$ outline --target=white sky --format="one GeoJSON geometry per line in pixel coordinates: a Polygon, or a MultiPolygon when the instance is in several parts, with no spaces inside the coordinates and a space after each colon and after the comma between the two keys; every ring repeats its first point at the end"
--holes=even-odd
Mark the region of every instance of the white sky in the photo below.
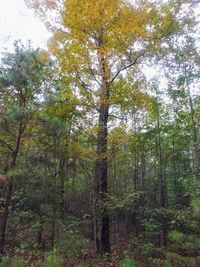
{"type": "Polygon", "coordinates": [[[6,50],[10,50],[15,39],[21,39],[25,44],[29,40],[31,40],[34,47],[44,47],[47,41],[50,36],[50,34],[46,29],[43,23],[35,16],[33,11],[27,8],[23,0],[0,0],[0,53],[6,50]]]}
{"type": "MultiPolygon", "coordinates": [[[[49,37],[50,37],[50,33],[46,29],[44,25],[34,14],[33,10],[28,9],[25,4],[23,0],[0,0],[0,55],[3,49],[11,49],[13,42],[17,39],[21,39],[24,43],[28,40],[32,40],[33,46],[36,47],[44,47],[49,37]]],[[[195,9],[199,11],[196,14],[200,16],[200,8],[195,9]]],[[[198,4],[200,0],[196,0],[198,4]]]]}

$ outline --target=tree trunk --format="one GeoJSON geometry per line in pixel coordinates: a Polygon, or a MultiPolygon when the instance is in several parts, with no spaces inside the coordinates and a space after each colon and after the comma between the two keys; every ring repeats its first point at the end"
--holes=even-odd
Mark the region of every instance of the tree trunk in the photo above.
{"type": "Polygon", "coordinates": [[[59,163],[59,171],[60,187],[60,196],[59,207],[61,219],[64,219],[65,215],[65,188],[64,184],[65,168],[66,161],[65,159],[61,159],[59,163]]]}
{"type": "Polygon", "coordinates": [[[100,109],[99,120],[99,128],[97,138],[97,157],[95,165],[95,208],[96,212],[95,216],[96,226],[96,245],[98,250],[101,254],[110,253],[110,247],[109,226],[110,222],[109,217],[106,206],[107,190],[107,175],[108,171],[107,154],[107,132],[108,110],[108,105],[102,104],[100,109]]]}
{"type": "Polygon", "coordinates": [[[94,191],[95,197],[94,201],[95,209],[95,225],[96,247],[98,251],[103,255],[111,252],[110,245],[110,233],[109,229],[110,225],[110,221],[109,216],[106,205],[107,199],[107,177],[108,173],[107,144],[108,128],[109,104],[109,92],[108,73],[106,69],[106,61],[103,53],[99,53],[99,62],[101,70],[102,84],[100,90],[99,118],[98,123],[97,143],[96,156],[97,156],[95,164],[94,191]]]}
{"type": "Polygon", "coordinates": [[[13,179],[10,179],[9,183],[8,181],[8,189],[6,195],[5,203],[5,207],[2,216],[1,232],[0,243],[0,254],[2,254],[4,253],[5,239],[6,233],[7,223],[9,212],[9,208],[11,200],[13,184],[13,179]]]}
{"type": "MultiPolygon", "coordinates": [[[[14,177],[12,176],[8,178],[8,185],[5,200],[5,207],[3,212],[2,221],[0,232],[0,254],[2,254],[4,253],[5,241],[7,225],[9,213],[9,208],[11,201],[13,189],[13,185],[14,177]]],[[[19,153],[22,136],[25,129],[25,125],[23,125],[20,121],[19,125],[19,129],[18,134],[16,141],[16,145],[12,155],[12,160],[10,166],[9,168],[8,166],[8,170],[12,171],[15,169],[17,157],[19,153]]]]}
{"type": "MultiPolygon", "coordinates": [[[[160,120],[159,107],[157,107],[157,141],[156,143],[158,160],[159,164],[158,171],[159,185],[159,189],[160,197],[159,195],[160,201],[160,208],[167,209],[168,206],[167,189],[166,181],[164,172],[163,159],[163,155],[162,144],[161,135],[160,120]]],[[[168,229],[166,221],[161,218],[162,224],[163,242],[164,246],[167,246],[167,241],[168,229]]],[[[163,215],[160,216],[163,217],[163,215]]]]}
{"type": "Polygon", "coordinates": [[[190,108],[191,117],[192,127],[192,138],[193,152],[193,162],[194,168],[193,166],[194,172],[194,177],[200,179],[200,151],[198,137],[196,122],[195,115],[195,111],[193,105],[193,101],[190,93],[189,86],[190,85],[187,85],[188,89],[189,102],[190,108]]]}

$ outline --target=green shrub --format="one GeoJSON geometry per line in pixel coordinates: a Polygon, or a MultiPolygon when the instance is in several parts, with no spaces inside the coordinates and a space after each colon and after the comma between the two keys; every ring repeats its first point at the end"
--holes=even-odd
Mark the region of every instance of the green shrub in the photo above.
{"type": "Polygon", "coordinates": [[[84,251],[87,248],[88,244],[88,240],[83,237],[75,231],[73,230],[69,230],[68,232],[67,230],[59,240],[57,240],[57,247],[61,249],[64,254],[70,259],[73,259],[79,256],[83,250],[84,251]]]}
{"type": "Polygon", "coordinates": [[[187,236],[184,241],[184,242],[181,243],[180,248],[181,252],[183,255],[192,256],[199,256],[200,254],[200,240],[199,236],[191,235],[187,235],[187,236]]]}
{"type": "Polygon", "coordinates": [[[152,243],[150,242],[145,242],[147,243],[143,244],[142,249],[142,253],[143,255],[148,257],[152,255],[154,251],[154,247],[152,243]]]}
{"type": "Polygon", "coordinates": [[[197,217],[195,218],[199,220],[200,218],[200,198],[197,198],[193,199],[191,205],[193,210],[194,216],[197,217]]]}
{"type": "Polygon", "coordinates": [[[184,234],[178,231],[175,230],[168,233],[170,234],[168,235],[169,239],[173,242],[181,242],[183,240],[184,236],[184,234]]]}
{"type": "Polygon", "coordinates": [[[183,267],[196,266],[196,267],[200,265],[198,264],[196,264],[196,259],[193,257],[186,257],[173,252],[168,252],[167,255],[167,260],[171,262],[172,266],[179,266],[183,267]]]}
{"type": "Polygon", "coordinates": [[[161,267],[172,267],[172,265],[168,260],[164,260],[161,264],[161,267]]]}
{"type": "Polygon", "coordinates": [[[63,265],[59,256],[56,250],[54,250],[50,252],[46,259],[47,263],[47,267],[63,267],[63,265]]]}
{"type": "Polygon", "coordinates": [[[3,257],[1,264],[0,262],[0,267],[25,267],[25,265],[21,259],[16,258],[11,260],[7,257],[3,257]]]}
{"type": "Polygon", "coordinates": [[[8,257],[3,257],[2,260],[1,264],[0,262],[0,267],[12,267],[11,264],[11,263],[8,257]]]}
{"type": "Polygon", "coordinates": [[[119,267],[136,267],[136,265],[133,259],[127,254],[126,254],[122,260],[121,259],[119,267]]]}
{"type": "Polygon", "coordinates": [[[10,266],[15,267],[25,267],[25,265],[21,259],[16,259],[12,261],[12,265],[10,266]]]}

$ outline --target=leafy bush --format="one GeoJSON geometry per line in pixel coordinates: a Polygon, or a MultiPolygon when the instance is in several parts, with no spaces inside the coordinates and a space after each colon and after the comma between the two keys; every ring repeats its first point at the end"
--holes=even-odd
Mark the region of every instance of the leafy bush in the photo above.
{"type": "Polygon", "coordinates": [[[125,253],[125,254],[124,258],[120,261],[120,263],[119,267],[136,267],[136,265],[134,261],[129,255],[125,253]]]}
{"type": "Polygon", "coordinates": [[[88,242],[87,244],[87,240],[78,234],[72,231],[70,231],[66,234],[67,240],[65,249],[66,251],[66,255],[70,258],[75,258],[80,255],[81,251],[84,251],[82,250],[86,249],[88,242]]]}
{"type": "Polygon", "coordinates": [[[184,236],[184,234],[178,231],[175,230],[168,233],[170,234],[168,235],[169,239],[173,242],[181,242],[183,240],[184,236]]]}
{"type": "Polygon", "coordinates": [[[3,257],[2,260],[1,264],[0,262],[0,267],[25,267],[25,265],[21,259],[15,258],[17,259],[12,259],[12,260],[7,257],[3,257]]]}
{"type": "Polygon", "coordinates": [[[200,237],[196,235],[187,235],[185,238],[184,242],[182,242],[180,248],[181,254],[188,256],[199,256],[200,254],[200,237]]]}
{"type": "Polygon", "coordinates": [[[16,259],[12,261],[12,265],[10,266],[15,267],[25,267],[25,265],[21,259],[16,259]]]}
{"type": "Polygon", "coordinates": [[[54,250],[50,252],[46,259],[47,263],[47,267],[63,267],[63,265],[59,256],[56,250],[54,250]]]}
{"type": "Polygon", "coordinates": [[[153,254],[154,248],[153,244],[149,242],[145,242],[147,243],[143,244],[142,249],[142,254],[145,256],[151,256],[153,254]]]}
{"type": "Polygon", "coordinates": [[[189,267],[196,266],[200,266],[198,261],[199,260],[192,257],[188,257],[182,256],[176,253],[172,252],[168,252],[167,254],[167,258],[169,262],[170,261],[173,267],[174,266],[189,267]]]}
{"type": "Polygon", "coordinates": [[[196,198],[192,200],[192,203],[191,203],[194,215],[196,218],[196,219],[200,220],[200,198],[196,198]]]}
{"type": "Polygon", "coordinates": [[[157,223],[155,219],[153,218],[146,218],[142,220],[141,219],[142,224],[145,228],[146,231],[150,233],[152,233],[156,231],[157,229],[157,223]]]}
{"type": "Polygon", "coordinates": [[[72,218],[70,218],[68,222],[68,225],[67,230],[63,224],[60,224],[60,229],[63,229],[62,233],[59,229],[60,232],[56,240],[56,247],[60,249],[64,255],[66,255],[69,259],[73,259],[80,255],[81,252],[87,248],[88,244],[88,240],[79,234],[76,228],[79,223],[78,221],[72,218]]]}
{"type": "Polygon", "coordinates": [[[8,257],[3,257],[2,260],[1,264],[0,262],[0,267],[11,267],[11,263],[8,257]]]}

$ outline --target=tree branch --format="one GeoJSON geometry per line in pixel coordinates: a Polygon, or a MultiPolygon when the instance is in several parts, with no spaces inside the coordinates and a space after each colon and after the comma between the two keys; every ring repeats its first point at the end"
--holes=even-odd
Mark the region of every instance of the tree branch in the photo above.
{"type": "Polygon", "coordinates": [[[145,51],[144,51],[138,55],[132,62],[128,64],[116,71],[116,72],[112,78],[109,83],[109,85],[113,83],[114,81],[118,76],[121,72],[131,67],[136,64],[140,57],[141,58],[145,53],[145,51]]]}
{"type": "Polygon", "coordinates": [[[111,114],[109,114],[109,117],[112,117],[120,120],[124,120],[124,118],[123,117],[119,117],[115,115],[111,114]]]}
{"type": "Polygon", "coordinates": [[[7,148],[13,152],[14,152],[14,150],[8,143],[1,139],[0,138],[0,143],[4,144],[7,148]]]}

